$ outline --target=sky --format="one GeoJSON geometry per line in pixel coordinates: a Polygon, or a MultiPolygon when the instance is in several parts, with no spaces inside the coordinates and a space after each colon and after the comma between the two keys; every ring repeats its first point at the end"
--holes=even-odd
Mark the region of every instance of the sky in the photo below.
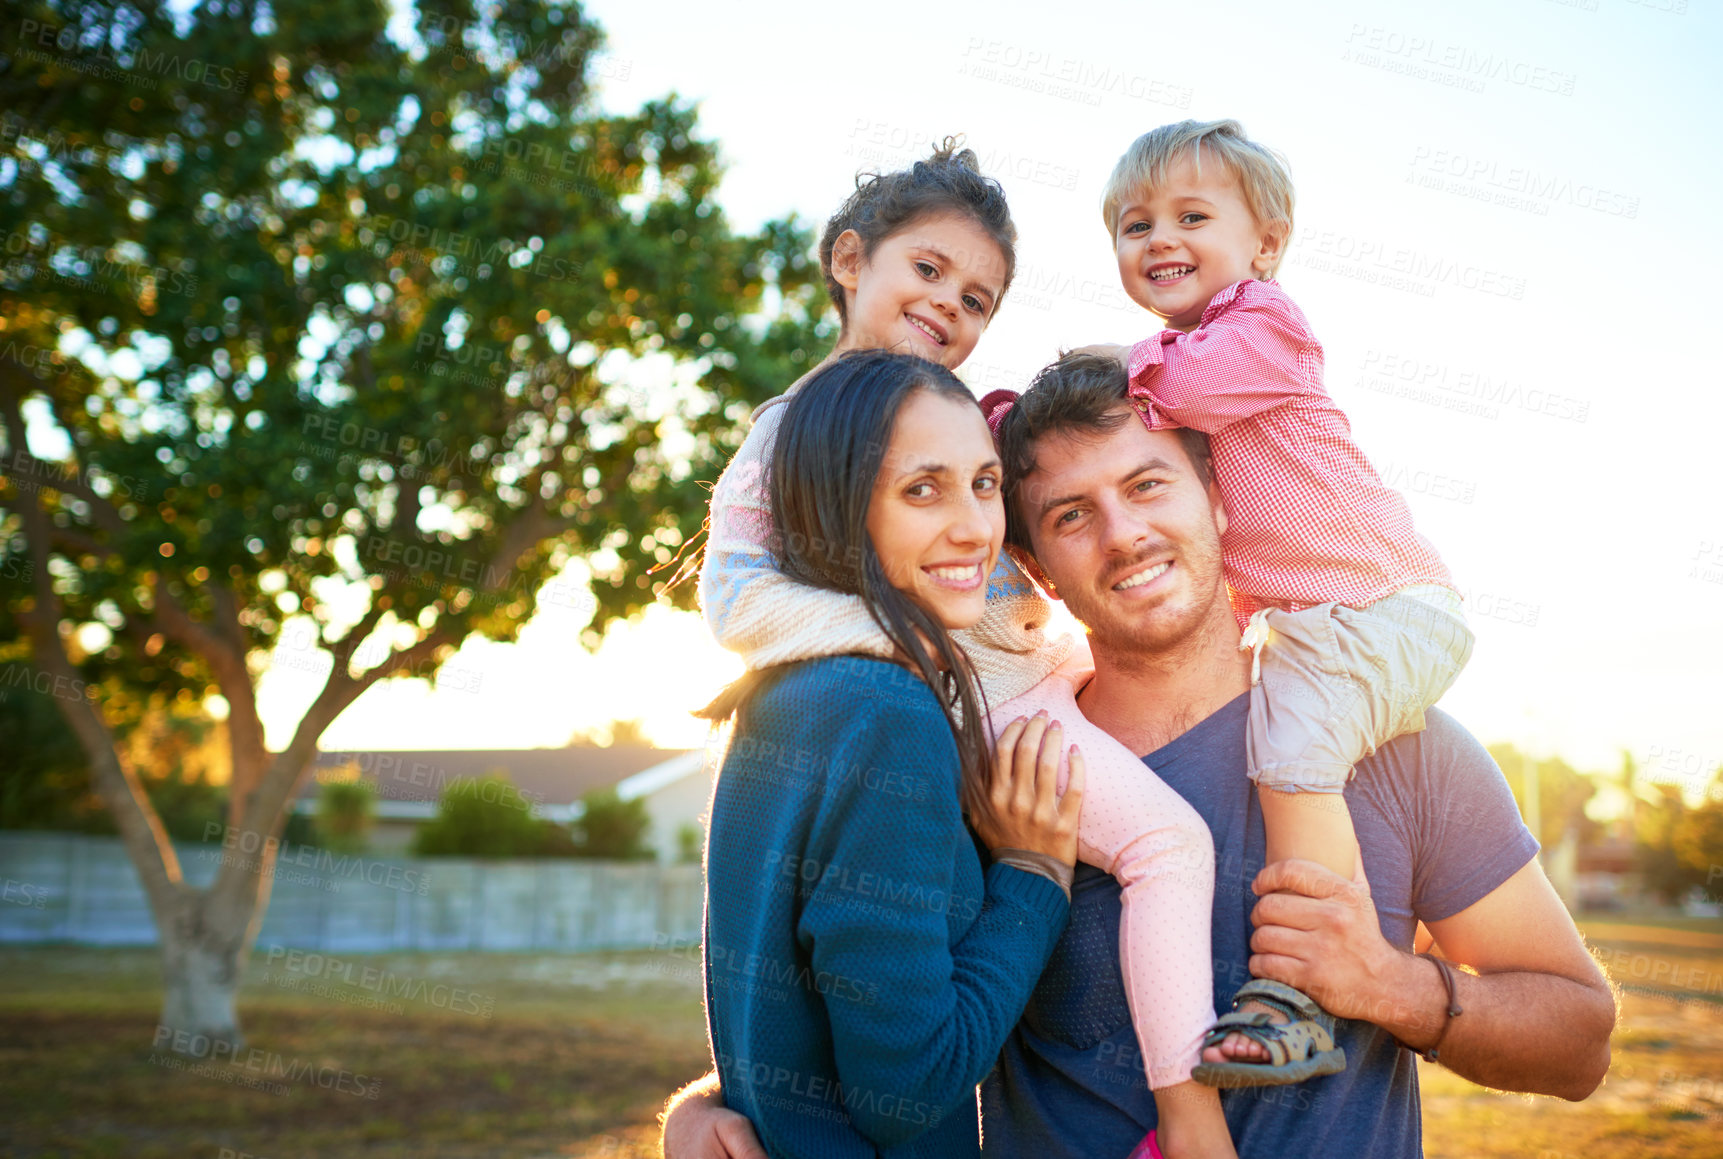
{"type": "MultiPolygon", "coordinates": [[[[1615,768],[1626,749],[1643,768],[1696,790],[1723,758],[1723,488],[1716,478],[1723,380],[1709,354],[1723,244],[1714,226],[1723,160],[1716,123],[1723,110],[1722,29],[1716,7],[1677,0],[1465,0],[1440,6],[1361,2],[1061,5],[1023,4],[880,10],[781,3],[729,5],[598,0],[586,8],[609,35],[598,99],[614,112],[672,92],[700,104],[700,124],[727,162],[719,202],[739,230],[794,212],[816,229],[853,187],[857,169],[907,165],[945,134],[960,133],[1006,190],[1020,235],[1016,283],[961,375],[977,390],[1021,386],[1064,346],[1138,340],[1158,324],[1122,296],[1098,200],[1111,165],[1135,136],[1167,121],[1232,117],[1288,159],[1297,188],[1296,230],[1280,278],[1326,346],[1328,389],[1350,416],[1357,439],[1455,573],[1479,641],[1472,662],[1441,704],[1485,742],[1506,741],[1589,768],[1615,768]]],[[[663,744],[699,745],[704,729],[687,714],[738,671],[691,615],[660,609],[617,631],[595,657],[580,650],[581,608],[545,608],[512,647],[469,641],[436,692],[417,680],[374,688],[327,731],[325,749],[548,746],[612,718],[640,718],[663,744]]],[[[272,744],[282,744],[317,681],[285,651],[261,689],[272,744]]]]}

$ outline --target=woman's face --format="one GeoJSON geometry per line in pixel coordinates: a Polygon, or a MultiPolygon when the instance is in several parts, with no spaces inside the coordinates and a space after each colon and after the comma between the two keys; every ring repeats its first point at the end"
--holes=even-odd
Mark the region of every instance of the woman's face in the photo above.
{"type": "Polygon", "coordinates": [[[888,448],[875,483],[867,520],[868,533],[890,583],[931,614],[948,630],[967,628],[978,622],[984,612],[988,577],[1001,546],[1006,521],[1001,494],[1002,469],[981,411],[973,402],[918,389],[899,409],[888,448]]]}

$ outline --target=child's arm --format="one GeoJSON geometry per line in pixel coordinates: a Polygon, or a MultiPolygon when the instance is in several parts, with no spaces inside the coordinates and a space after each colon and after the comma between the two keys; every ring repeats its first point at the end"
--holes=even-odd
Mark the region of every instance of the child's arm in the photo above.
{"type": "Polygon", "coordinates": [[[1130,348],[1126,364],[1133,396],[1148,405],[1153,425],[1176,425],[1212,433],[1298,397],[1327,397],[1321,385],[1323,351],[1295,304],[1276,284],[1245,280],[1216,297],[1222,304],[1214,317],[1188,334],[1166,329],[1130,348]]]}
{"type": "Polygon", "coordinates": [[[1086,780],[1078,833],[1080,860],[1109,871],[1122,885],[1119,939],[1121,972],[1150,1088],[1156,1091],[1188,1080],[1199,1057],[1199,1041],[1215,1020],[1210,931],[1215,866],[1211,834],[1198,813],[1122,744],[1083,717],[1074,693],[1093,668],[1085,657],[1077,657],[1027,693],[995,709],[990,721],[1000,729],[1012,719],[1045,710],[1063,726],[1064,740],[1077,746],[1085,758],[1086,780]]]}
{"type": "Polygon", "coordinates": [[[751,670],[821,656],[855,652],[890,658],[896,649],[858,596],[824,590],[796,582],[777,570],[768,477],[775,436],[784,407],[778,404],[763,412],[714,489],[709,517],[708,538],[700,573],[699,593],[707,624],[720,645],[741,655],[751,670]]]}
{"type": "MultiPolygon", "coordinates": [[[[774,536],[767,472],[782,408],[780,404],[763,412],[715,488],[709,518],[708,540],[700,574],[699,592],[707,623],[720,645],[741,655],[750,669],[840,653],[861,653],[891,658],[896,649],[858,596],[822,590],[793,580],[778,571],[771,544],[774,536]]],[[[990,701],[1012,698],[1040,681],[1070,654],[1072,642],[1065,636],[1049,641],[1044,631],[1052,610],[1017,566],[1003,552],[991,575],[984,619],[958,636],[990,701]]]]}
{"type": "Polygon", "coordinates": [[[971,661],[988,705],[1013,699],[1041,682],[1071,655],[1075,641],[1068,634],[1049,639],[1046,631],[1052,608],[1009,555],[1003,550],[988,580],[986,611],[974,627],[953,634],[971,661]]]}

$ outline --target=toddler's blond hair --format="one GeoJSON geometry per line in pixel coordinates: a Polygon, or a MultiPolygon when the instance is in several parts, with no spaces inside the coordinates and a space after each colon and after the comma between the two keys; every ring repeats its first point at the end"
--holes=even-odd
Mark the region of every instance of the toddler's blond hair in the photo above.
{"type": "MultiPolygon", "coordinates": [[[[1184,121],[1159,127],[1137,138],[1120,158],[1103,190],[1102,211],[1109,233],[1116,233],[1119,213],[1134,193],[1163,186],[1173,165],[1188,156],[1199,173],[1204,157],[1220,162],[1237,180],[1244,200],[1260,227],[1282,234],[1282,257],[1293,228],[1294,189],[1286,161],[1276,152],[1247,138],[1239,121],[1228,119],[1208,122],[1184,121]]],[[[1279,257],[1263,277],[1272,277],[1279,266],[1279,257]]]]}

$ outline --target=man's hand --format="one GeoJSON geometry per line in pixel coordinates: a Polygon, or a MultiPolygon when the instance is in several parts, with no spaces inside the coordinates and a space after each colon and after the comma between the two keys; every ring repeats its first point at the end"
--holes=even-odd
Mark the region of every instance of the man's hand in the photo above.
{"type": "Polygon", "coordinates": [[[751,1124],[745,1116],[724,1107],[715,1072],[697,1080],[672,1096],[662,1117],[661,1147],[664,1159],[768,1159],[751,1124]]]}
{"type": "Polygon", "coordinates": [[[1368,1020],[1389,1027],[1407,1020],[1423,1021],[1428,1019],[1423,985],[1406,992],[1407,966],[1419,965],[1434,977],[1431,966],[1397,950],[1384,939],[1362,865],[1352,882],[1311,861],[1285,860],[1265,867],[1252,886],[1260,898],[1251,915],[1256,930],[1251,939],[1250,973],[1297,987],[1337,1017],[1368,1020]]]}
{"type": "Polygon", "coordinates": [[[1252,972],[1301,988],[1337,1016],[1369,1020],[1417,1050],[1440,1042],[1440,1062],[1481,1086],[1581,1100],[1592,1094],[1607,1072],[1616,1013],[1613,993],[1535,857],[1492,892],[1455,915],[1429,921],[1429,930],[1447,958],[1476,972],[1456,971],[1456,999],[1464,1014],[1449,1018],[1447,993],[1437,966],[1391,947],[1382,936],[1367,882],[1360,875],[1350,883],[1311,862],[1287,861],[1265,867],[1253,886],[1262,897],[1253,911],[1252,972]]]}

